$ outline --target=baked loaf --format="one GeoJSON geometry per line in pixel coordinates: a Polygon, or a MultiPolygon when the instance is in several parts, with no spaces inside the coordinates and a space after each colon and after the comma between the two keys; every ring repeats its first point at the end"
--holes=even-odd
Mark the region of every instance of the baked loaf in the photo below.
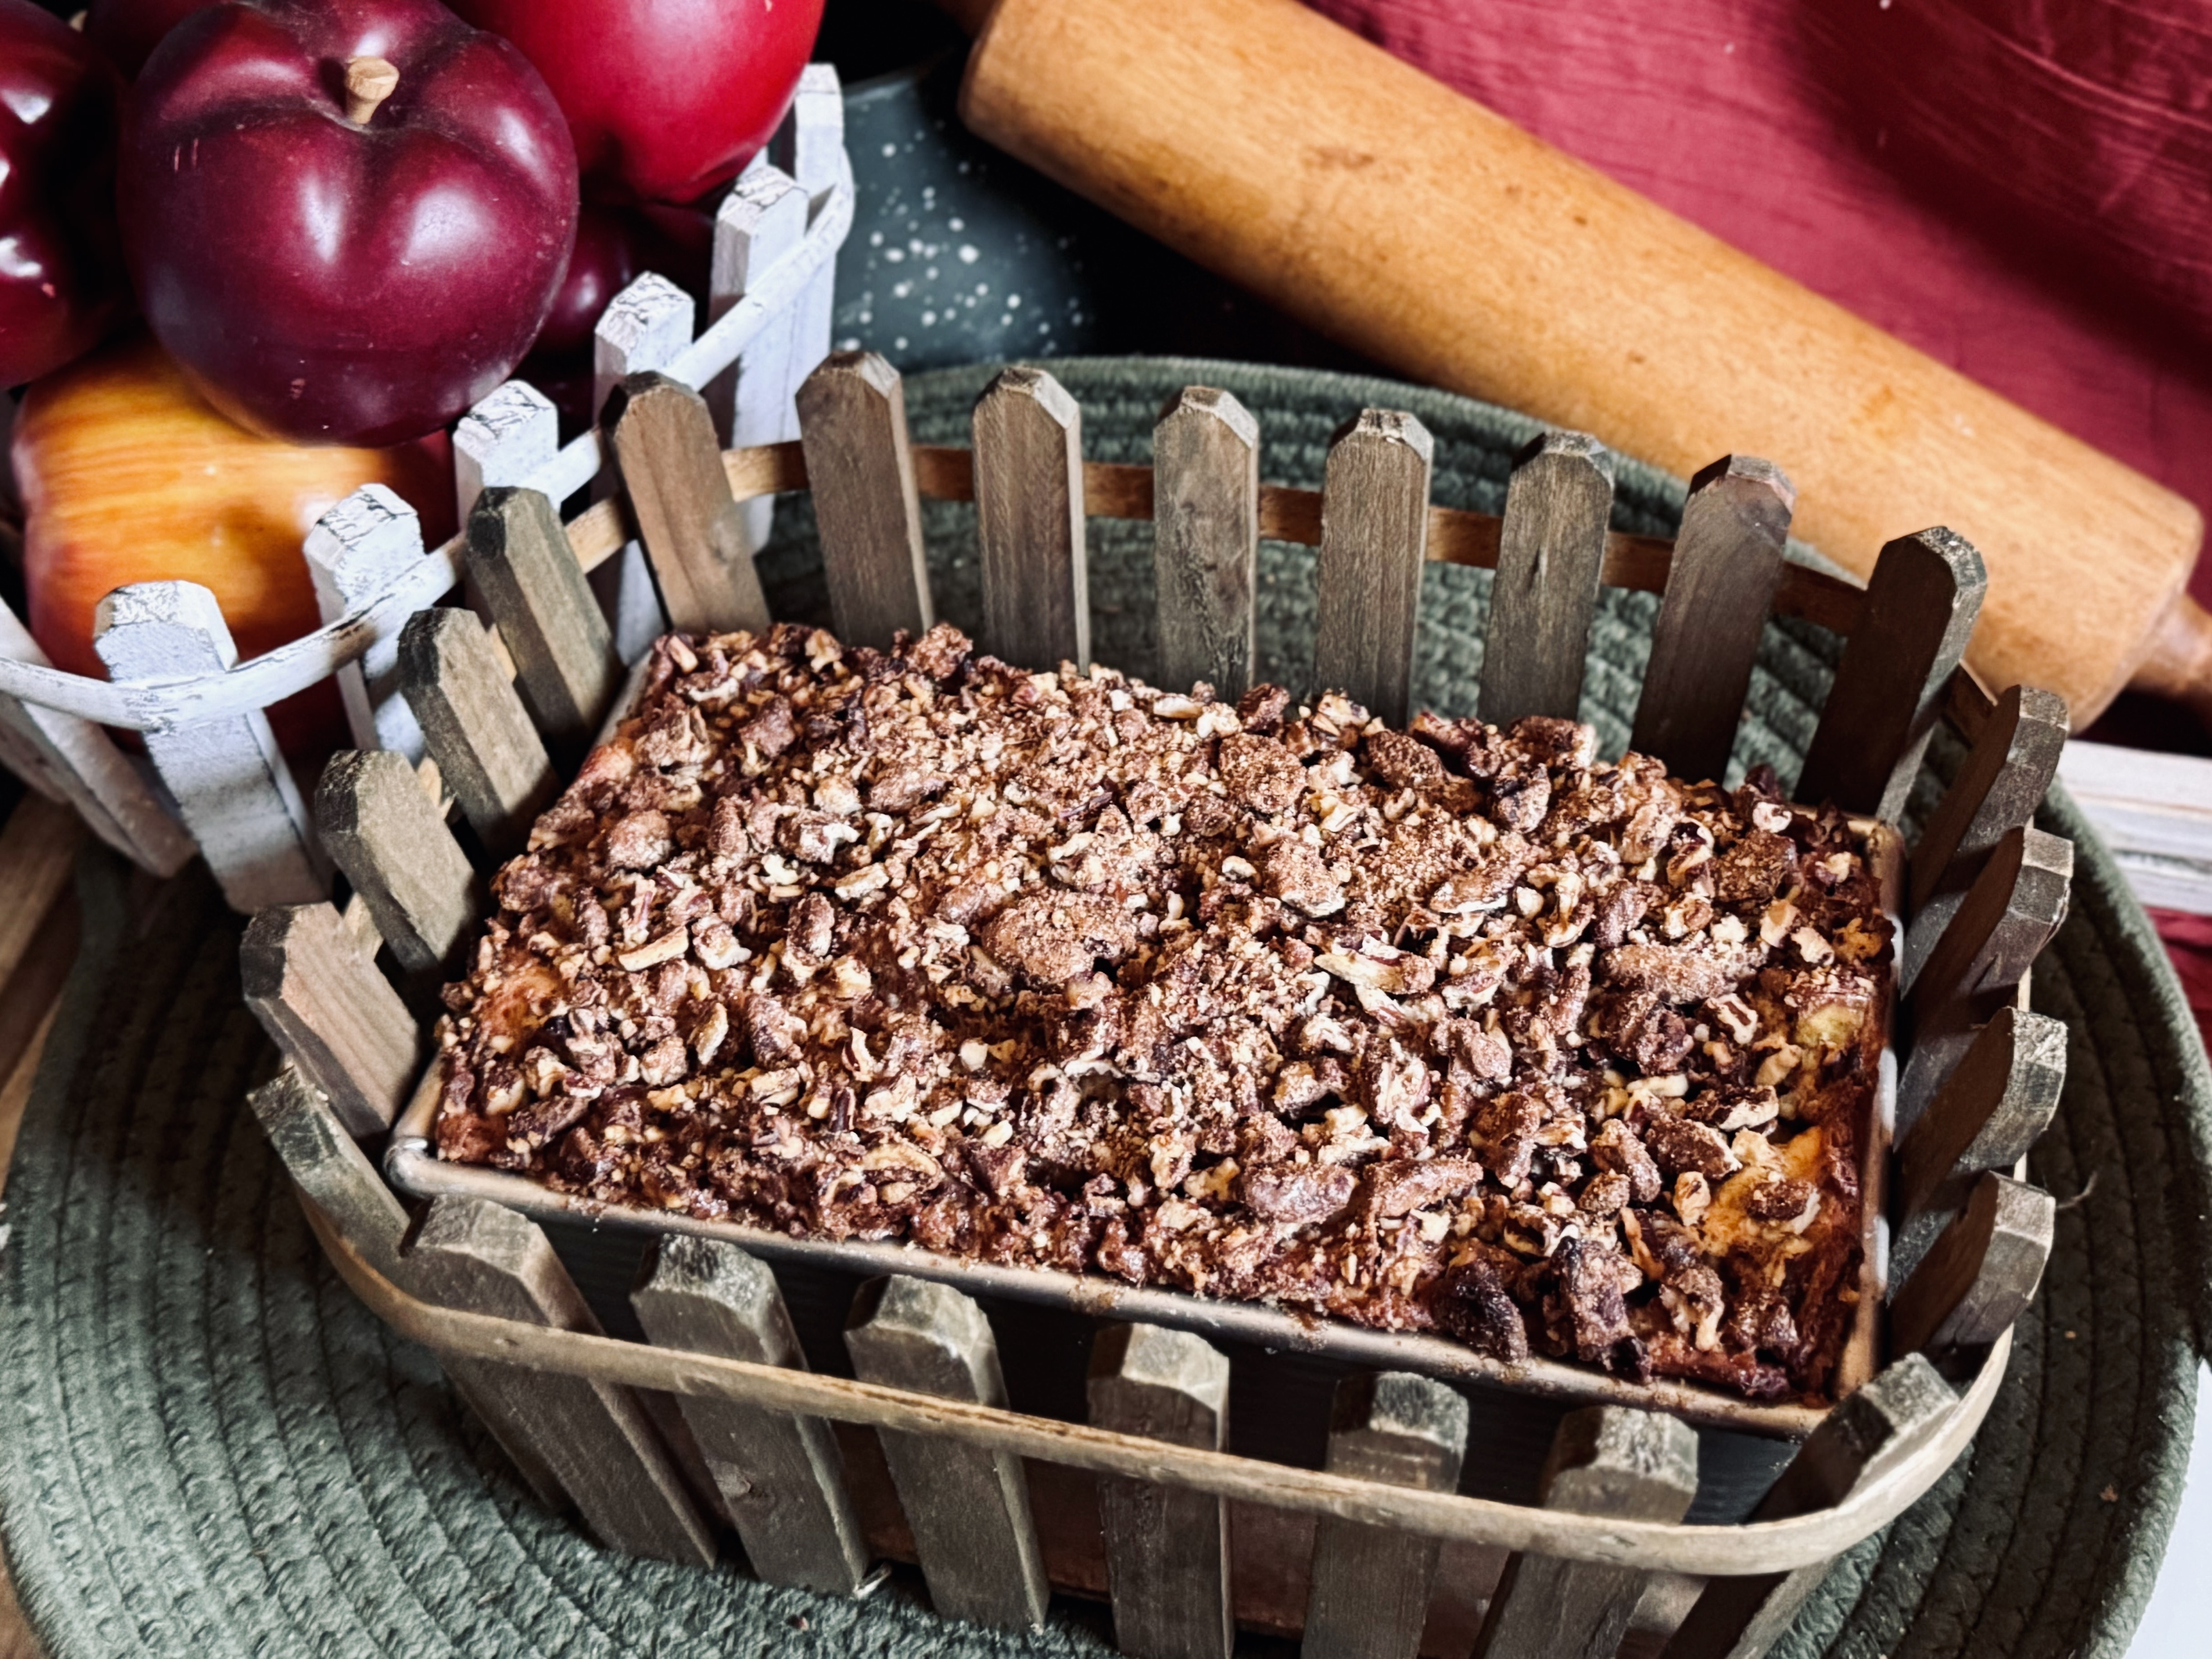
{"type": "Polygon", "coordinates": [[[1646,757],[1601,763],[1589,726],[1533,718],[1504,730],[1425,715],[1395,732],[1334,694],[1309,708],[1263,685],[1235,705],[1155,690],[1107,670],[1030,674],[977,653],[949,626],[880,653],[781,624],[765,635],[661,641],[635,714],[598,750],[495,881],[497,904],[467,978],[446,990],[441,1155],[517,1172],[597,1204],[650,1207],[826,1238],[906,1239],[938,1252],[1289,1306],[1382,1328],[1440,1332],[1507,1363],[1538,1352],[1648,1376],[1700,1378],[1759,1400],[1825,1396],[1850,1322],[1861,1252],[1859,1160],[1883,1042],[1893,951],[1864,848],[1839,813],[1790,806],[1765,774],[1735,791],[1679,782],[1646,757]]]}

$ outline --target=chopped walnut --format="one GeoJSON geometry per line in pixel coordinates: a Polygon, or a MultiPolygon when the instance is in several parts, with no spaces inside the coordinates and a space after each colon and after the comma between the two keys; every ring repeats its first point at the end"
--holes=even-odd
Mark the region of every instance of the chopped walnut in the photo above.
{"type": "Polygon", "coordinates": [[[1278,1166],[1246,1171],[1242,1179],[1243,1199],[1255,1214],[1271,1223],[1300,1224],[1328,1220],[1350,1206],[1358,1182],[1353,1171],[1339,1166],[1278,1166]]]}

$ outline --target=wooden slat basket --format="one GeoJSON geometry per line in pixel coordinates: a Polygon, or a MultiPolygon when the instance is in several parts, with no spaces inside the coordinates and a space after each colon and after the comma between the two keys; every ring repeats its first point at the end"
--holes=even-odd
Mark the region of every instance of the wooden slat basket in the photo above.
{"type": "Polygon", "coordinates": [[[1698,477],[1675,543],[1609,533],[1610,459],[1579,434],[1546,434],[1517,458],[1502,520],[1429,504],[1430,438],[1410,415],[1363,410],[1336,435],[1321,492],[1261,486],[1257,426],[1227,393],[1188,388],[1161,416],[1152,468],[1084,463],[1076,403],[1040,369],[1006,369],[977,402],[972,451],[910,444],[898,378],[879,358],[830,356],[798,389],[799,440],[719,451],[707,402],[665,376],[631,376],[614,389],[604,425],[617,490],[565,526],[544,491],[488,489],[470,514],[465,561],[492,623],[456,608],[420,611],[398,638],[392,684],[422,733],[424,763],[384,749],[340,755],[316,792],[320,840],[356,896],[262,908],[244,947],[247,994],[289,1061],[253,1101],[340,1273],[393,1328],[429,1345],[532,1485],[615,1548],[703,1562],[726,1518],[762,1577],[854,1594],[885,1554],[917,1561],[940,1613],[1011,1626],[1036,1623],[1054,1586],[1110,1599],[1119,1647],[1135,1656],[1225,1655],[1236,1623],[1298,1632],[1314,1655],[1613,1653],[1632,1626],[1672,1654],[1756,1654],[1781,1632],[1832,1557],[1899,1513],[1949,1465],[1985,1413],[2050,1246],[2052,1201],[2020,1177],[2063,1077],[2063,1030],[2024,1006],[2027,970],[2063,915],[2071,848],[2031,827],[2066,726],[2057,699],[2021,687],[1992,700],[1959,666],[1984,586],[1979,556],[1942,529],[1893,543],[1865,590],[1783,560],[1791,494],[1771,464],[1730,457],[1698,477]],[[656,1238],[623,1312],[645,1340],[606,1336],[541,1225],[512,1205],[449,1191],[412,1214],[365,1152],[416,1098],[428,1034],[409,1005],[410,975],[434,975],[471,936],[484,878],[448,824],[448,791],[483,858],[512,853],[587,736],[627,704],[611,635],[586,579],[637,534],[672,626],[691,631],[763,628],[769,616],[735,529],[748,505],[800,488],[813,492],[836,632],[860,645],[930,623],[919,501],[975,501],[988,651],[1029,666],[1086,658],[1085,518],[1155,522],[1164,682],[1233,696],[1251,678],[1256,543],[1267,536],[1319,547],[1315,678],[1403,720],[1421,564],[1437,558],[1498,571],[1480,698],[1486,720],[1575,713],[1590,613],[1601,583],[1663,593],[1634,742],[1693,778],[1723,767],[1767,616],[1808,616],[1849,637],[1799,793],[1893,821],[1939,720],[1966,735],[1971,755],[1899,874],[1902,994],[1893,1152],[1870,1167],[1869,1329],[1882,1351],[1842,1404],[1791,1420],[1623,1388],[1559,1417],[1532,1502],[1461,1494],[1497,1447],[1488,1396],[1405,1368],[1351,1369],[1336,1389],[1318,1469],[1229,1452],[1230,1358],[1176,1317],[1102,1322],[1079,1409],[1056,1417],[1010,1408],[1000,1349],[1029,1338],[919,1253],[862,1285],[843,1317],[842,1376],[809,1367],[776,1274],[731,1237],[656,1238]],[[1686,1418],[1804,1440],[1745,1523],[1688,1526],[1703,1444],[1686,1418]]]}
{"type": "Polygon", "coordinates": [[[13,617],[0,611],[0,758],[149,870],[168,874],[198,851],[251,922],[243,957],[246,994],[286,1060],[252,1102],[339,1273],[393,1328],[429,1345],[530,1486],[614,1549],[708,1562],[727,1524],[762,1578],[851,1595],[873,1587],[884,1557],[917,1561],[939,1613],[1015,1627],[1039,1621],[1054,1588],[1111,1600],[1117,1645],[1143,1658],[1226,1654],[1236,1625],[1298,1634],[1314,1656],[1592,1654],[1757,1655],[1780,1633],[1832,1558],[1904,1510],[1959,1454],[1987,1411],[2050,1246],[2052,1201],[2020,1177],[2063,1079],[2063,1030],[2025,1007],[2027,969],[2063,915],[2071,848],[2031,827],[2067,724],[2058,699],[2021,687],[1992,700],[1960,665],[1984,586],[1974,550],[1942,529],[1893,543],[1865,590],[1782,559],[1792,494],[1771,463],[1729,457],[1696,478],[1675,542],[1609,533],[1610,458],[1579,434],[1546,434],[1516,461],[1502,520],[1430,505],[1431,439],[1411,415],[1369,409],[1336,435],[1320,492],[1261,485],[1258,427],[1228,393],[1189,387],[1161,415],[1152,467],[1085,464],[1077,404],[1047,373],[1012,368],[982,392],[970,450],[910,444],[898,378],[879,358],[828,350],[831,260],[853,215],[835,75],[810,69],[776,156],[741,179],[719,212],[708,328],[692,339],[690,300],[653,276],[618,295],[597,331],[600,428],[559,449],[549,404],[520,381],[494,392],[454,433],[464,535],[426,552],[411,512],[374,488],[333,508],[306,546],[329,625],[242,665],[205,590],[170,583],[122,589],[102,607],[106,683],[56,673],[13,617]],[[1057,1412],[1012,1408],[1006,1377],[1038,1336],[1020,1303],[969,1294],[957,1264],[852,1255],[830,1342],[802,1346],[789,1267],[729,1237],[657,1237],[629,1294],[588,1305],[545,1228],[515,1205],[453,1190],[412,1209],[370,1159],[416,1094],[428,1047],[421,992],[471,934],[489,874],[628,695],[623,673],[657,632],[758,629],[770,619],[752,564],[778,492],[812,492],[836,633],[862,645],[930,624],[920,500],[975,502],[988,652],[1029,667],[1088,661],[1085,518],[1155,522],[1162,684],[1235,697],[1252,678],[1256,545],[1264,537],[1319,548],[1314,679],[1403,723],[1422,563],[1433,559],[1497,571],[1479,701],[1485,720],[1576,713],[1592,605],[1601,584],[1662,593],[1632,743],[1691,778],[1724,768],[1766,617],[1802,616],[1849,637],[1798,793],[1893,823],[1939,720],[1966,736],[1971,755],[1898,874],[1901,1059],[1865,1171],[1871,1226],[1859,1385],[1833,1409],[1759,1408],[1684,1386],[1638,1389],[1565,1366],[1501,1377],[1383,1335],[1233,1324],[1221,1305],[1164,1296],[1081,1324],[1089,1371],[1057,1412]],[[1251,1342],[1336,1352],[1335,1387],[1303,1461],[1231,1452],[1231,1365],[1281,1366],[1251,1342]],[[1802,1442],[1741,1524],[1685,1524],[1718,1427],[1802,1442]],[[269,705],[335,675],[356,740],[304,800],[268,733],[269,705]],[[1519,1450],[1505,1404],[1534,1390],[1556,1395],[1527,1489],[1510,1502],[1477,1477],[1519,1450]],[[151,783],[100,727],[145,732],[151,783]],[[588,486],[594,504],[564,524],[557,505],[588,486]]]}

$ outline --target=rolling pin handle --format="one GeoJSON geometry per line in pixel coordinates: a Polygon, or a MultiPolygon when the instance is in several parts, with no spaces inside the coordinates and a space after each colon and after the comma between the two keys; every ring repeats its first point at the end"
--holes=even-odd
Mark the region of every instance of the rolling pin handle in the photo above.
{"type": "Polygon", "coordinates": [[[2175,701],[2188,708],[2208,730],[2212,732],[2212,615],[2185,592],[2179,596],[2154,631],[2148,653],[2130,681],[2130,689],[2175,701]]]}

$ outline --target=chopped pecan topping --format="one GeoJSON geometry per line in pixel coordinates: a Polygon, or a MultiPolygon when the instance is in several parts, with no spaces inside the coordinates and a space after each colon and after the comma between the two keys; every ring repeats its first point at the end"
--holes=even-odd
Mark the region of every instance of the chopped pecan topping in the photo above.
{"type": "Polygon", "coordinates": [[[1771,1222],[1787,1222],[1799,1219],[1817,1200],[1817,1190],[1811,1182],[1800,1179],[1778,1177],[1764,1182],[1753,1189],[1745,1200],[1745,1211],[1755,1218],[1771,1222]]]}
{"type": "Polygon", "coordinates": [[[1116,959],[1134,945],[1137,930],[1127,909],[1105,898],[1048,891],[1015,902],[985,925],[981,939],[986,951],[1014,968],[1039,988],[1060,988],[1079,974],[1089,971],[1097,958],[1116,959]]]}
{"type": "Polygon", "coordinates": [[[1662,1185],[1660,1170],[1647,1147],[1626,1123],[1616,1118],[1607,1122],[1590,1142],[1591,1156],[1601,1170],[1619,1175],[1628,1182],[1632,1198],[1639,1204],[1648,1204],[1658,1197],[1662,1185]]]}
{"type": "Polygon", "coordinates": [[[1642,1139],[1660,1170],[1670,1176],[1690,1170],[1710,1179],[1719,1179],[1741,1167],[1725,1137],[1708,1125],[1681,1117],[1656,1113],[1644,1123],[1642,1139]]]}
{"type": "Polygon", "coordinates": [[[1492,1260],[1479,1255],[1452,1267],[1444,1276],[1434,1300],[1435,1318],[1445,1329],[1481,1354],[1510,1364],[1526,1360],[1529,1352],[1528,1331],[1522,1312],[1506,1289],[1506,1275],[1492,1260]]]}
{"type": "Polygon", "coordinates": [[[1249,690],[1236,705],[1241,726],[1248,732],[1271,737],[1279,732],[1291,701],[1286,690],[1281,686],[1263,684],[1249,690]]]}
{"type": "Polygon", "coordinates": [[[1583,1361],[1603,1361],[1617,1344],[1632,1336],[1625,1291],[1641,1282],[1641,1275],[1626,1258],[1605,1245],[1592,1241],[1563,1240],[1556,1253],[1559,1295],[1569,1318],[1574,1352],[1583,1361]]]}
{"type": "Polygon", "coordinates": [[[669,821],[662,811],[648,810],[629,814],[616,822],[608,831],[605,851],[607,864],[616,870],[650,870],[664,861],[674,848],[669,821]]]}
{"type": "Polygon", "coordinates": [[[1267,848],[1260,856],[1257,872],[1261,890],[1310,916],[1319,919],[1343,909],[1346,892],[1317,851],[1299,839],[1285,839],[1267,848]]]}
{"type": "Polygon", "coordinates": [[[1280,743],[1271,738],[1239,732],[1221,738],[1217,765],[1231,797],[1255,811],[1271,814],[1284,811],[1296,800],[1305,782],[1305,770],[1280,743]]]}
{"type": "Polygon", "coordinates": [[[1859,842],[1838,813],[1787,807],[1761,778],[1735,792],[1673,780],[1648,757],[1601,762],[1590,727],[1550,719],[1498,728],[1425,714],[1398,732],[1338,693],[1304,704],[1267,685],[1224,707],[1206,687],[1167,696],[1105,669],[1031,673],[980,655],[951,628],[852,650],[818,629],[663,641],[638,704],[495,880],[498,902],[467,980],[443,993],[440,1155],[516,1171],[582,1198],[832,1239],[862,1238],[1298,1308],[1386,1328],[1440,1331],[1509,1363],[1538,1351],[1642,1376],[1697,1376],[1763,1397],[1825,1389],[1839,1348],[1858,1241],[1853,1151],[1873,1089],[1893,944],[1859,842]]]}
{"type": "Polygon", "coordinates": [[[1241,1186],[1245,1203],[1261,1218],[1273,1224],[1303,1224],[1328,1220],[1350,1206],[1358,1182],[1353,1171],[1340,1166],[1277,1166],[1246,1171],[1241,1186]]]}
{"type": "Polygon", "coordinates": [[[1360,1196],[1366,1212],[1377,1217],[1399,1217],[1443,1200],[1459,1198],[1476,1187],[1482,1177],[1482,1167],[1471,1160],[1441,1158],[1425,1162],[1401,1159],[1379,1163],[1370,1167],[1363,1180],[1360,1196]]]}
{"type": "Polygon", "coordinates": [[[1677,1004],[1707,1000],[1725,994],[1740,986],[1751,963],[1746,954],[1735,947],[1712,947],[1688,945],[1626,944],[1607,953],[1603,969],[1613,982],[1630,989],[1655,991],[1669,1002],[1677,1004]]]}
{"type": "Polygon", "coordinates": [[[1384,729],[1368,732],[1361,746],[1368,767],[1385,783],[1395,788],[1426,789],[1443,783],[1449,775],[1434,750],[1409,734],[1384,729]]]}
{"type": "Polygon", "coordinates": [[[1714,898],[1723,903],[1755,902],[1763,904],[1771,899],[1795,871],[1797,850],[1790,839],[1764,828],[1754,827],[1712,861],[1714,898]]]}

